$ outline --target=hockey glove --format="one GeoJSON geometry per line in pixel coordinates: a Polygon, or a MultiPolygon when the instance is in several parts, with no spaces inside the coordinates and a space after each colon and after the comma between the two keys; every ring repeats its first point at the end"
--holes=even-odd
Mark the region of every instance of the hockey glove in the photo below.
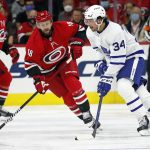
{"type": "Polygon", "coordinates": [[[45,77],[43,76],[38,75],[33,77],[34,79],[34,84],[36,89],[38,93],[43,94],[45,94],[48,89],[49,86],[50,85],[45,82],[45,77]]]}
{"type": "Polygon", "coordinates": [[[19,59],[19,55],[18,50],[14,47],[10,47],[9,49],[9,53],[12,58],[12,62],[13,64],[17,63],[18,59],[19,59]]]}
{"type": "Polygon", "coordinates": [[[102,76],[101,75],[100,80],[97,87],[97,92],[101,94],[103,96],[104,96],[110,91],[113,78],[112,76],[102,76]]]}
{"type": "Polygon", "coordinates": [[[97,61],[94,65],[94,68],[95,66],[96,70],[98,70],[98,71],[100,75],[100,76],[104,74],[108,67],[107,68],[106,61],[102,60],[97,61]]]}
{"type": "Polygon", "coordinates": [[[84,44],[84,41],[82,39],[78,38],[72,38],[70,41],[71,52],[73,56],[73,59],[77,59],[82,56],[82,48],[84,44]]]}

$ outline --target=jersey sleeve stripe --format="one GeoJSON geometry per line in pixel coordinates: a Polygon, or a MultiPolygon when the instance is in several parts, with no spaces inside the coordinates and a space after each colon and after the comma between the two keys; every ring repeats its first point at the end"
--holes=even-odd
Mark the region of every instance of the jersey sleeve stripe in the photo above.
{"type": "Polygon", "coordinates": [[[22,33],[18,34],[18,39],[20,42],[20,40],[24,35],[25,37],[25,33],[22,33]]]}
{"type": "Polygon", "coordinates": [[[110,58],[122,58],[127,56],[125,55],[121,55],[117,56],[110,56],[110,58]]]}
{"type": "Polygon", "coordinates": [[[93,49],[98,49],[98,47],[93,47],[93,49]]]}
{"type": "Polygon", "coordinates": [[[115,65],[124,65],[126,63],[114,62],[110,62],[110,64],[115,65]]]}
{"type": "Polygon", "coordinates": [[[49,73],[50,72],[56,68],[56,66],[52,67],[52,68],[47,70],[40,67],[38,64],[34,63],[25,62],[25,69],[26,71],[31,69],[35,67],[38,67],[41,73],[49,73]]]}
{"type": "Polygon", "coordinates": [[[25,70],[28,70],[36,66],[39,67],[36,63],[25,62],[24,65],[25,63],[25,70]]]}
{"type": "Polygon", "coordinates": [[[105,75],[101,76],[101,77],[109,79],[112,79],[114,77],[110,76],[106,76],[105,75]]]}
{"type": "Polygon", "coordinates": [[[32,63],[25,61],[25,65],[38,65],[36,63],[32,63]]]}
{"type": "Polygon", "coordinates": [[[131,56],[133,56],[137,54],[144,54],[144,50],[141,50],[137,51],[128,55],[127,54],[127,58],[131,56]]]}
{"type": "Polygon", "coordinates": [[[37,65],[35,65],[29,66],[25,65],[25,70],[28,70],[32,68],[37,67],[37,65]]]}

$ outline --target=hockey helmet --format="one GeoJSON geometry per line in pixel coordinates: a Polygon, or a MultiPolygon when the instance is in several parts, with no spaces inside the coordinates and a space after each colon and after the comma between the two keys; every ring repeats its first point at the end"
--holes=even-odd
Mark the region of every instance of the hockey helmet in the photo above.
{"type": "Polygon", "coordinates": [[[146,23],[144,28],[145,38],[147,41],[150,41],[150,17],[149,17],[146,23]]]}
{"type": "Polygon", "coordinates": [[[96,21],[98,17],[105,18],[106,17],[106,13],[104,8],[102,6],[98,5],[94,5],[90,7],[85,11],[84,15],[85,19],[94,19],[92,20],[96,21]]]}
{"type": "Polygon", "coordinates": [[[37,22],[43,22],[48,20],[52,20],[52,16],[48,11],[44,10],[44,11],[37,12],[36,21],[37,22]]]}

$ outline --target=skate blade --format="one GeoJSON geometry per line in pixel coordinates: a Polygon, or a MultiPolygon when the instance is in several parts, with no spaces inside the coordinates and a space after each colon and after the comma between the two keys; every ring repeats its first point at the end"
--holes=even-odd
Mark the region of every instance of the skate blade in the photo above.
{"type": "Polygon", "coordinates": [[[1,116],[0,118],[0,122],[4,122],[8,117],[1,116]]]}
{"type": "Polygon", "coordinates": [[[150,131],[148,130],[142,130],[138,132],[140,133],[139,134],[142,136],[150,136],[150,131]]]}
{"type": "Polygon", "coordinates": [[[7,119],[0,119],[0,122],[3,122],[7,119]]]}

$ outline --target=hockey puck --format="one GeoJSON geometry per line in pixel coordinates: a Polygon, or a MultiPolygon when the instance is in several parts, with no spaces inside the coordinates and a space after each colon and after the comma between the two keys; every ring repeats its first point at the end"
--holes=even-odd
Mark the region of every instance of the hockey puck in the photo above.
{"type": "Polygon", "coordinates": [[[82,135],[84,134],[78,134],[80,135],[75,136],[74,140],[76,141],[85,140],[93,140],[94,139],[92,135],[88,134],[84,135],[86,134],[82,135]]]}
{"type": "Polygon", "coordinates": [[[76,142],[78,139],[76,136],[75,138],[76,142]]]}

